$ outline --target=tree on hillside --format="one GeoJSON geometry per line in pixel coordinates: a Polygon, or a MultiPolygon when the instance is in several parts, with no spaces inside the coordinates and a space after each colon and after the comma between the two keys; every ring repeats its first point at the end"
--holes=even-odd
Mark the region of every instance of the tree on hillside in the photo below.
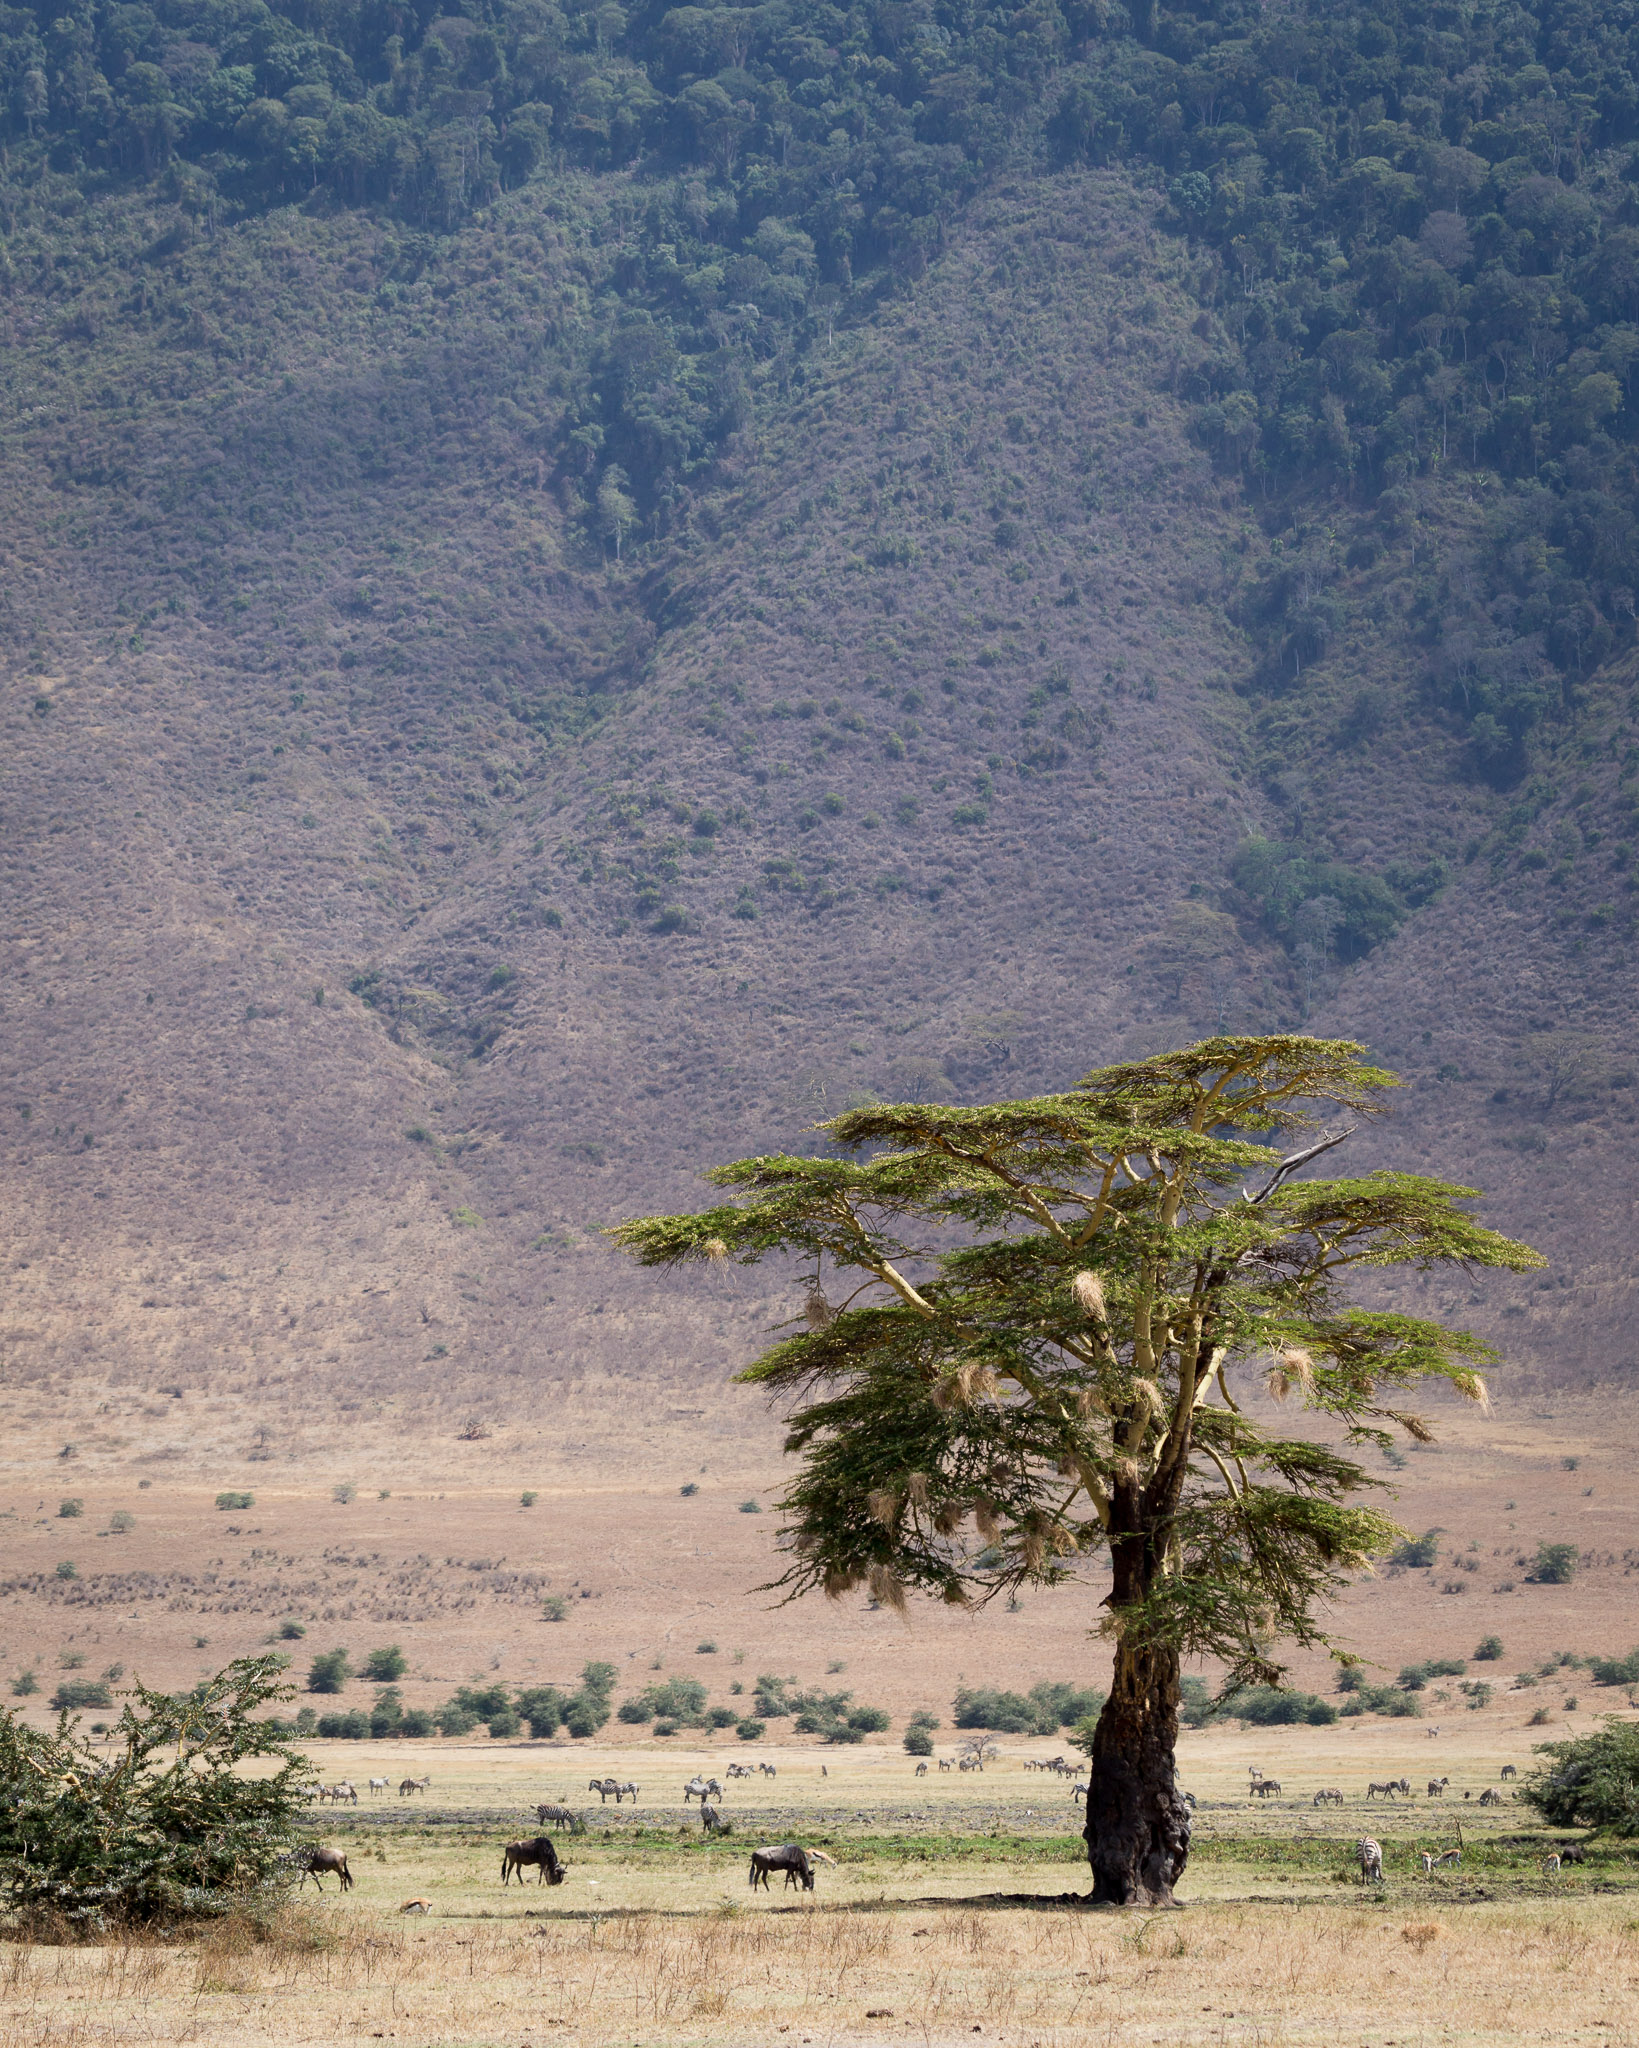
{"type": "Polygon", "coordinates": [[[1474,1191],[1400,1173],[1306,1182],[1301,1171],[1344,1140],[1349,1128],[1306,1139],[1323,1107],[1372,1115],[1394,1077],[1364,1064],[1355,1044],[1275,1036],[1215,1038],[1179,1052],[1099,1070],[1067,1094],[964,1109],[921,1104],[857,1108],[822,1125],[840,1156],[751,1158],[708,1174],[731,1198],[699,1214],[631,1220],[613,1234],[644,1265],[796,1257],[819,1287],[832,1266],[846,1298],[750,1365],[743,1378],[798,1400],[786,1445],[802,1462],[784,1501],[791,1561],[778,1586],[839,1596],[857,1585],[898,1609],[912,1587],[963,1605],[1029,1581],[1100,1584],[1091,1567],[1108,1560],[1102,1632],[1113,1640],[1113,1680],[1092,1741],[1086,1836],[1096,1901],[1165,1903],[1185,1865],[1191,1826],[1173,1771],[1183,1657],[1221,1659],[1227,1688],[1278,1681],[1277,1640],[1325,1646],[1318,1604],[1398,1533],[1382,1514],[1348,1498],[1373,1483],[1352,1458],[1318,1440],[1317,1418],[1348,1446],[1387,1445],[1393,1426],[1426,1440],[1427,1424],[1395,1404],[1408,1386],[1434,1378],[1481,1402],[1486,1348],[1470,1335],[1348,1299],[1349,1274],[1397,1264],[1532,1267],[1538,1255],[1479,1226],[1464,1210],[1474,1191]],[[1236,1396],[1252,1380],[1309,1411],[1301,1436],[1255,1419],[1236,1396]]]}

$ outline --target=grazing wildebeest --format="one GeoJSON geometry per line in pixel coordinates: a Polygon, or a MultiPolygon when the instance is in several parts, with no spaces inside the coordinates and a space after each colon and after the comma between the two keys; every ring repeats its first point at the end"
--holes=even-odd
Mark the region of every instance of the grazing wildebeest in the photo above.
{"type": "Polygon", "coordinates": [[[770,1873],[777,1870],[785,1872],[787,1890],[799,1881],[803,1890],[814,1891],[815,1879],[808,1855],[799,1844],[790,1843],[781,1846],[754,1850],[751,1855],[749,1882],[754,1889],[760,1884],[767,1890],[770,1873]]]}
{"type": "Polygon", "coordinates": [[[567,1827],[572,1834],[581,1832],[584,1825],[574,1811],[562,1805],[544,1803],[537,1806],[536,1811],[539,1822],[544,1825],[550,1824],[555,1827],[567,1827]]]}
{"type": "Polygon", "coordinates": [[[1316,1791],[1312,1803],[1316,1807],[1329,1803],[1340,1805],[1343,1803],[1343,1794],[1340,1788],[1323,1788],[1316,1791]]]}
{"type": "Polygon", "coordinates": [[[556,1885],[563,1882],[567,1866],[560,1863],[551,1837],[542,1835],[531,1840],[511,1843],[506,1846],[503,1861],[503,1885],[507,1883],[512,1872],[516,1871],[522,1886],[524,1867],[532,1865],[538,1866],[538,1883],[547,1882],[556,1885]]]}
{"type": "Polygon", "coordinates": [[[315,1846],[303,1851],[300,1860],[301,1876],[299,1880],[299,1890],[308,1876],[312,1876],[317,1888],[322,1891],[321,1872],[332,1872],[339,1877],[341,1891],[350,1890],[353,1884],[348,1867],[345,1853],[334,1848],[315,1846]]]}
{"type": "Polygon", "coordinates": [[[1378,1841],[1367,1836],[1358,1842],[1356,1852],[1362,1875],[1362,1882],[1382,1882],[1382,1851],[1378,1841]]]}

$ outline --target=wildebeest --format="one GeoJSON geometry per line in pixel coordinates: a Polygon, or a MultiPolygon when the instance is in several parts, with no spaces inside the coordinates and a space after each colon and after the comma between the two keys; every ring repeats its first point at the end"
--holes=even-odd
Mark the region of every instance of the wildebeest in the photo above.
{"type": "Polygon", "coordinates": [[[524,1868],[531,1865],[538,1866],[538,1881],[557,1885],[563,1882],[567,1866],[560,1863],[551,1837],[542,1835],[531,1840],[511,1843],[506,1846],[503,1861],[503,1885],[508,1882],[511,1874],[516,1871],[522,1886],[524,1868]]]}
{"type": "Polygon", "coordinates": [[[550,1824],[555,1827],[567,1827],[572,1834],[582,1832],[584,1824],[575,1812],[563,1805],[544,1803],[537,1806],[536,1811],[539,1822],[544,1825],[550,1824]]]}
{"type": "Polygon", "coordinates": [[[1566,1844],[1561,1847],[1560,1853],[1563,1863],[1581,1865],[1586,1863],[1586,1850],[1583,1844],[1566,1844]]]}
{"type": "Polygon", "coordinates": [[[340,1890],[350,1890],[353,1884],[344,1852],[330,1847],[314,1846],[305,1850],[300,1857],[300,1869],[299,1890],[308,1876],[312,1876],[317,1889],[322,1890],[321,1873],[332,1872],[338,1876],[340,1890]]]}
{"type": "Polygon", "coordinates": [[[787,1890],[799,1881],[803,1890],[814,1891],[815,1875],[806,1852],[799,1844],[790,1843],[781,1846],[754,1850],[751,1855],[749,1881],[753,1889],[760,1884],[767,1890],[770,1873],[777,1870],[785,1872],[787,1890]]]}
{"type": "Polygon", "coordinates": [[[1362,1875],[1362,1882],[1382,1882],[1383,1875],[1381,1846],[1374,1838],[1366,1837],[1358,1842],[1356,1852],[1362,1875]]]}

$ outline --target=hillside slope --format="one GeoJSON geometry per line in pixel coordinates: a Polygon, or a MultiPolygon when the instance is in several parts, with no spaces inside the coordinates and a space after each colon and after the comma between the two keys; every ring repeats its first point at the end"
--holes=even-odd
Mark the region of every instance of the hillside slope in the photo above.
{"type": "MultiPolygon", "coordinates": [[[[430,247],[363,216],[279,210],[169,251],[141,306],[126,291],[166,222],[128,195],[97,216],[106,263],[14,296],[5,479],[11,642],[4,776],[7,1352],[40,1385],[189,1382],[226,1369],[251,1408],[304,1418],[525,1412],[586,1376],[718,1382],[774,1300],[657,1292],[617,1266],[592,1233],[632,1207],[688,1202],[702,1162],[783,1142],[855,1093],[973,1095],[1061,1086],[1096,1061],[1226,1025],[1356,1029],[1418,1084],[1375,1152],[1485,1182],[1499,1222],[1559,1255],[1550,1293],[1507,1282],[1465,1308],[1522,1363],[1561,1377],[1630,1377],[1632,913],[1625,880],[1634,690],[1619,663],[1524,799],[1464,772],[1464,737],[1395,675],[1417,658],[1390,580],[1373,631],[1312,669],[1299,699],[1269,699],[1237,607],[1271,554],[1252,507],[1193,437],[1186,383],[1204,329],[1186,247],[1155,230],[1158,200],[1115,170],[1004,183],[951,227],[943,255],[869,322],[774,370],[670,544],[627,565],[590,541],[545,449],[566,404],[553,337],[580,317],[590,274],[559,190],[534,183],[430,247]],[[1248,836],[1288,834],[1294,801],[1328,876],[1443,870],[1430,907],[1408,883],[1382,939],[1351,964],[1325,934],[1308,960],[1233,877],[1248,836]],[[1385,703],[1363,745],[1349,707],[1375,687],[1385,703]]],[[[1368,612],[1386,565],[1362,564],[1343,584],[1368,612]]],[[[1461,494],[1426,511],[1461,534],[1461,494]]]]}

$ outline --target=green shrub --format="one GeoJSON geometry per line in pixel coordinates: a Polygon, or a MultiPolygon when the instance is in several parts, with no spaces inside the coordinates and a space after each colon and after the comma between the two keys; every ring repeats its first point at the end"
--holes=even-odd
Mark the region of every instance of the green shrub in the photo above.
{"type": "Polygon", "coordinates": [[[1567,1585],[1574,1579],[1579,1564],[1579,1550],[1575,1544],[1541,1541],[1538,1546],[1534,1564],[1526,1575],[1529,1583],[1567,1585]]]}
{"type": "Polygon", "coordinates": [[[1635,1648],[1624,1658],[1591,1658],[1588,1663],[1589,1672],[1596,1683],[1603,1685],[1628,1685],[1639,1684],[1639,1648],[1635,1648]]]}
{"type": "Polygon", "coordinates": [[[77,1518],[82,1516],[84,1512],[84,1503],[81,1498],[64,1498],[60,1503],[57,1513],[59,1518],[77,1518]]]}
{"type": "Polygon", "coordinates": [[[620,1722],[629,1725],[645,1725],[654,1717],[651,1710],[642,1696],[632,1696],[621,1702],[616,1717],[620,1722]]]}
{"type": "Polygon", "coordinates": [[[740,1504],[739,1511],[743,1514],[758,1514],[762,1512],[761,1504],[756,1499],[747,1499],[740,1504]]]}
{"type": "Polygon", "coordinates": [[[561,1623],[567,1618],[567,1601],[561,1596],[553,1595],[547,1597],[543,1603],[543,1620],[554,1623],[561,1623]]]}
{"type": "Polygon", "coordinates": [[[1504,1646],[1501,1638],[1491,1633],[1483,1638],[1476,1648],[1474,1654],[1474,1661],[1499,1661],[1504,1653],[1504,1646]]]}
{"type": "Polygon", "coordinates": [[[987,1688],[960,1690],[953,1706],[953,1725],[965,1729],[984,1729],[1000,1733],[1050,1735],[1061,1727],[1073,1726],[1089,1716],[1096,1717],[1104,1702],[1103,1693],[1062,1683],[1041,1682],[1027,1695],[987,1688]]]}
{"type": "Polygon", "coordinates": [[[61,1560],[55,1567],[55,1576],[60,1580],[72,1580],[78,1578],[77,1565],[71,1560],[61,1560]]]}
{"type": "Polygon", "coordinates": [[[1391,1555],[1390,1562],[1399,1566],[1420,1569],[1429,1569],[1437,1562],[1439,1529],[1430,1529],[1420,1536],[1406,1539],[1391,1555]]]}
{"type": "Polygon", "coordinates": [[[1639,1833],[1639,1724],[1611,1721],[1597,1734],[1539,1746],[1537,1754],[1548,1760],[1521,1785],[1521,1796],[1552,1826],[1608,1829],[1625,1838],[1639,1833]]]}
{"type": "Polygon", "coordinates": [[[426,1709],[412,1708],[406,1710],[399,1721],[398,1734],[404,1739],[427,1739],[436,1732],[436,1723],[434,1715],[426,1709]]]}
{"type": "Polygon", "coordinates": [[[85,1745],[71,1731],[33,1732],[10,1713],[0,1714],[0,1887],[21,1923],[59,1919],[87,1931],[179,1921],[220,1912],[235,1900],[272,1890],[289,1875],[282,1860],[291,1843],[307,1761],[291,1753],[260,1710],[289,1694],[270,1658],[242,1660],[188,1694],[173,1696],[132,1686],[117,1724],[113,1750],[85,1745]],[[242,1764],[268,1758],[278,1767],[265,1775],[245,1773],[242,1764]]]}
{"type": "Polygon", "coordinates": [[[888,1713],[880,1708],[862,1707],[851,1711],[847,1718],[848,1726],[864,1734],[885,1732],[891,1727],[891,1719],[888,1713]]]}
{"type": "Polygon", "coordinates": [[[110,1689],[105,1682],[93,1680],[72,1680],[60,1683],[51,1697],[50,1705],[56,1712],[69,1712],[92,1708],[109,1708],[113,1704],[110,1689]]]}
{"type": "Polygon", "coordinates": [[[361,1708],[318,1716],[316,1732],[321,1738],[330,1739],[361,1740],[369,1739],[372,1733],[371,1718],[361,1708]]]}
{"type": "Polygon", "coordinates": [[[357,1488],[352,1482],[341,1482],[332,1487],[332,1501],[338,1504],[350,1504],[356,1497],[357,1488]]]}
{"type": "Polygon", "coordinates": [[[306,1689],[314,1694],[334,1694],[342,1691],[352,1674],[349,1656],[345,1649],[338,1648],[316,1656],[310,1667],[306,1689]]]}
{"type": "Polygon", "coordinates": [[[934,1745],[931,1734],[926,1728],[918,1726],[910,1726],[902,1738],[903,1748],[908,1754],[918,1757],[928,1757],[934,1753],[934,1745]]]}
{"type": "Polygon", "coordinates": [[[1240,1719],[1259,1726],[1302,1725],[1330,1725],[1339,1719],[1338,1709],[1313,1694],[1263,1686],[1241,1688],[1226,1698],[1217,1710],[1222,1716],[1240,1719]]]}
{"type": "Polygon", "coordinates": [[[132,1532],[136,1526],[136,1517],[130,1511],[116,1510],[109,1515],[108,1528],[110,1534],[121,1535],[132,1532]]]}
{"type": "Polygon", "coordinates": [[[532,1738],[538,1740],[550,1739],[567,1718],[570,1701],[557,1687],[532,1687],[519,1695],[516,1704],[517,1713],[528,1725],[532,1738]]]}
{"type": "Polygon", "coordinates": [[[765,1733],[765,1723],[760,1719],[749,1717],[736,1723],[736,1733],[741,1741],[758,1741],[765,1733]]]}
{"type": "Polygon", "coordinates": [[[1463,1660],[1445,1659],[1433,1659],[1403,1666],[1398,1676],[1398,1684],[1407,1691],[1422,1690],[1431,1678],[1443,1676],[1462,1677],[1466,1671],[1466,1664],[1463,1660]]]}
{"type": "Polygon", "coordinates": [[[720,1730],[737,1725],[740,1717],[736,1710],[725,1705],[710,1708],[708,1717],[710,1726],[714,1729],[720,1730]]]}
{"type": "Polygon", "coordinates": [[[403,1677],[408,1668],[408,1662],[400,1647],[396,1644],[373,1650],[367,1654],[361,1675],[368,1681],[380,1684],[389,1684],[403,1677]]]}
{"type": "Polygon", "coordinates": [[[697,1644],[696,1655],[713,1655],[718,1653],[718,1646],[715,1640],[707,1639],[697,1644]]]}
{"type": "Polygon", "coordinates": [[[534,1490],[526,1490],[520,1494],[520,1507],[529,1508],[536,1504],[538,1496],[534,1490]]]}
{"type": "Polygon", "coordinates": [[[292,1619],[287,1619],[280,1626],[278,1633],[280,1640],[292,1641],[304,1639],[307,1630],[304,1625],[292,1619]]]}
{"type": "Polygon", "coordinates": [[[488,1733],[493,1739],[511,1740],[521,1733],[522,1723],[517,1712],[510,1706],[490,1717],[487,1725],[488,1733]]]}
{"type": "Polygon", "coordinates": [[[214,1505],[218,1510],[240,1512],[254,1508],[255,1498],[251,1492],[223,1491],[216,1495],[214,1505]]]}
{"type": "Polygon", "coordinates": [[[682,1485],[680,1489],[681,1496],[685,1498],[693,1497],[700,1491],[697,1482],[689,1482],[682,1485]]]}
{"type": "Polygon", "coordinates": [[[27,1697],[37,1694],[40,1689],[37,1675],[31,1670],[24,1670],[12,1681],[10,1689],[14,1696],[27,1697]]]}

